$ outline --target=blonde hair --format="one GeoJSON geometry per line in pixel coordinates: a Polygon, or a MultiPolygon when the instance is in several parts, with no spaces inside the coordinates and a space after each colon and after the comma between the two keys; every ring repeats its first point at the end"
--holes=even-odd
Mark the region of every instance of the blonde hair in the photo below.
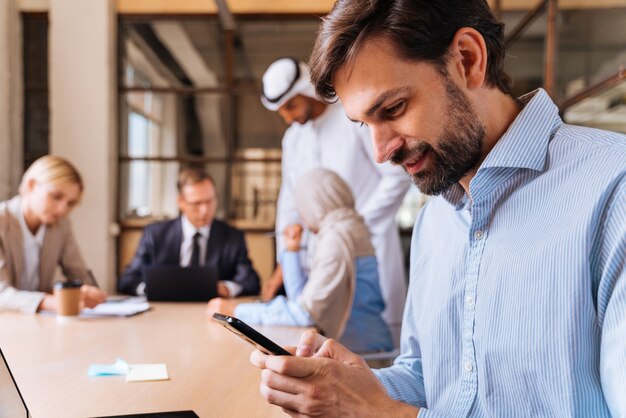
{"type": "Polygon", "coordinates": [[[27,169],[22,178],[19,188],[20,195],[26,194],[28,182],[32,179],[39,183],[54,185],[66,184],[70,183],[77,184],[82,192],[84,187],[82,179],[78,171],[70,162],[63,158],[50,155],[46,155],[38,159],[27,169]]]}

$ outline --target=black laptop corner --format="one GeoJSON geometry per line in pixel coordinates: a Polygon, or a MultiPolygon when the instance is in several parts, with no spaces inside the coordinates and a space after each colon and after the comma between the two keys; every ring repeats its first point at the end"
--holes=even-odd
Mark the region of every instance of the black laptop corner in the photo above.
{"type": "Polygon", "coordinates": [[[197,414],[193,411],[189,410],[185,410],[183,411],[157,412],[153,413],[147,413],[124,415],[106,416],[96,417],[92,418],[199,418],[197,414]]]}

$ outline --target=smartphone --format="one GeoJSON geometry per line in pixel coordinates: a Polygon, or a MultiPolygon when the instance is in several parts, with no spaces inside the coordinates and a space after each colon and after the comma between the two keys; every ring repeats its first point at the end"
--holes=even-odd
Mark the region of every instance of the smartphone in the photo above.
{"type": "Polygon", "coordinates": [[[265,354],[278,355],[292,355],[289,352],[252,328],[242,321],[234,317],[218,313],[214,313],[212,319],[222,325],[227,329],[248,342],[265,354]]]}

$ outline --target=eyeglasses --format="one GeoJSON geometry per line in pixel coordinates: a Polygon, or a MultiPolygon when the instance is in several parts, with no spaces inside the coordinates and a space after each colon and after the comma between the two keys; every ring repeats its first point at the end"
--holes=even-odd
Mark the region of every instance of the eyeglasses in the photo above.
{"type": "Polygon", "coordinates": [[[201,208],[202,207],[208,207],[212,206],[215,202],[215,199],[211,199],[192,202],[187,200],[183,198],[182,200],[186,203],[185,204],[192,208],[193,210],[197,210],[201,208]]]}

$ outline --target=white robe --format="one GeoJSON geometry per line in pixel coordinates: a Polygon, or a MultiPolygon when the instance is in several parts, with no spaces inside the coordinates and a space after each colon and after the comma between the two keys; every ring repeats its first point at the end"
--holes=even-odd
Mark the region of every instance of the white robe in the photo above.
{"type": "MultiPolygon", "coordinates": [[[[336,172],[350,186],[355,198],[357,211],[363,216],[372,236],[372,243],[376,251],[381,289],[386,306],[383,316],[386,322],[392,325],[401,323],[407,289],[400,238],[395,221],[395,215],[410,185],[409,176],[399,167],[395,167],[387,163],[379,164],[374,161],[372,144],[368,129],[352,122],[348,119],[342,106],[337,103],[329,105],[321,115],[303,125],[295,123],[290,126],[284,136],[282,146],[282,183],[278,199],[276,224],[277,240],[277,255],[282,251],[281,231],[290,223],[302,223],[295,208],[294,187],[300,176],[315,167],[323,167],[336,172]]],[[[308,233],[302,244],[308,252],[304,259],[310,259],[314,244],[308,233]]]]}

